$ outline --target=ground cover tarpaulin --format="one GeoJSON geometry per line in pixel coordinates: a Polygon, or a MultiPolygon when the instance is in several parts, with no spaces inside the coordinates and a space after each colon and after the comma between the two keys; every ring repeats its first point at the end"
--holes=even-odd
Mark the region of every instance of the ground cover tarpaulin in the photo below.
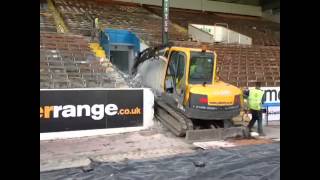
{"type": "Polygon", "coordinates": [[[270,144],[242,146],[209,150],[199,150],[194,153],[186,155],[182,155],[154,160],[129,160],[119,163],[92,163],[90,168],[73,168],[40,173],[40,179],[46,180],[55,179],[103,179],[112,180],[129,179],[133,180],[138,179],[156,180],[165,179],[172,179],[176,180],[189,179],[217,179],[240,180],[276,180],[280,179],[280,143],[274,143],[270,144]]]}

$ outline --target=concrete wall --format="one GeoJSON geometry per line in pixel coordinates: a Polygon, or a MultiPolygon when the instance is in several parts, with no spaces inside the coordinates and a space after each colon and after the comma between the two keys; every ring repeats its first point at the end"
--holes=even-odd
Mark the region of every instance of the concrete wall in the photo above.
{"type": "Polygon", "coordinates": [[[200,25],[196,25],[192,24],[194,25],[189,24],[188,27],[188,35],[192,37],[192,39],[197,41],[204,42],[213,43],[214,41],[214,37],[212,32],[208,33],[210,32],[204,32],[201,27],[196,27],[198,26],[202,26],[200,25]]]}
{"type": "MultiPolygon", "coordinates": [[[[257,6],[245,5],[241,4],[229,3],[220,2],[216,1],[202,0],[170,0],[170,7],[198,10],[217,12],[225,13],[229,13],[243,15],[258,16],[262,16],[262,12],[261,7],[257,6]]],[[[162,4],[162,0],[117,0],[120,1],[129,2],[143,4],[154,5],[161,6],[162,4]]]]}

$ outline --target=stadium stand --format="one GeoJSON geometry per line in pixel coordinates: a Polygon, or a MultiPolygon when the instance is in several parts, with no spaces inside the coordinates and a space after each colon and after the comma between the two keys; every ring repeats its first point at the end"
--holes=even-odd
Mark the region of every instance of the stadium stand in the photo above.
{"type": "Polygon", "coordinates": [[[112,88],[121,86],[125,86],[124,81],[119,74],[114,71],[108,71],[108,67],[102,65],[98,58],[93,53],[88,46],[88,42],[81,36],[42,32],[40,35],[40,88],[79,88],[102,87],[108,87],[112,88]]]}
{"type": "MultiPolygon", "coordinates": [[[[68,0],[56,0],[55,3],[58,9],[61,13],[66,23],[71,31],[76,34],[81,34],[86,36],[90,35],[90,17],[98,17],[103,28],[125,29],[133,32],[141,39],[146,43],[150,45],[161,40],[161,27],[162,19],[136,4],[108,1],[101,3],[97,3],[93,1],[68,0]],[[87,11],[89,13],[84,13],[87,11]]],[[[188,40],[187,32],[180,32],[170,24],[170,37],[174,40],[188,40]]]]}
{"type": "MultiPolygon", "coordinates": [[[[253,44],[256,45],[275,46],[279,46],[280,43],[276,33],[280,31],[280,25],[276,23],[264,20],[258,17],[253,17],[234,15],[229,15],[220,13],[206,12],[199,11],[193,10],[187,10],[174,8],[170,8],[170,18],[173,23],[176,23],[185,28],[188,28],[188,24],[196,24],[213,25],[216,23],[227,23],[230,29],[238,32],[253,38],[253,44]]],[[[144,5],[145,8],[161,17],[162,13],[161,7],[144,5]]]]}

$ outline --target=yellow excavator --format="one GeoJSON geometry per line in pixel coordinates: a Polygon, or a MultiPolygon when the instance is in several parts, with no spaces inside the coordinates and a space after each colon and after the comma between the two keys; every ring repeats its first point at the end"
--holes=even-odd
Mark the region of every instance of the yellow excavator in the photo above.
{"type": "Polygon", "coordinates": [[[249,135],[247,128],[233,125],[233,119],[239,117],[243,101],[242,91],[238,88],[222,81],[217,76],[217,54],[213,51],[208,50],[205,46],[201,48],[191,48],[170,46],[172,47],[165,47],[149,48],[139,54],[136,59],[133,68],[133,72],[141,77],[142,85],[152,89],[155,95],[155,117],[161,121],[163,125],[171,131],[177,136],[186,136],[187,141],[197,141],[220,140],[235,137],[248,137],[249,135]]]}

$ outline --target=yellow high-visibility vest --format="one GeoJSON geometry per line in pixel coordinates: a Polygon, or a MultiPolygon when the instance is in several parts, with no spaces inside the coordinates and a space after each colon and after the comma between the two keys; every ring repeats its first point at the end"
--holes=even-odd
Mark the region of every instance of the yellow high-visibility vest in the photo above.
{"type": "Polygon", "coordinates": [[[95,18],[95,27],[98,28],[99,28],[99,22],[98,18],[95,18]]]}
{"type": "Polygon", "coordinates": [[[248,104],[249,108],[255,110],[261,110],[262,108],[262,100],[264,93],[262,90],[257,89],[253,89],[249,91],[248,104]]]}
{"type": "Polygon", "coordinates": [[[190,69],[190,73],[189,76],[193,76],[195,72],[196,65],[192,64],[194,65],[191,65],[190,69]]]}

